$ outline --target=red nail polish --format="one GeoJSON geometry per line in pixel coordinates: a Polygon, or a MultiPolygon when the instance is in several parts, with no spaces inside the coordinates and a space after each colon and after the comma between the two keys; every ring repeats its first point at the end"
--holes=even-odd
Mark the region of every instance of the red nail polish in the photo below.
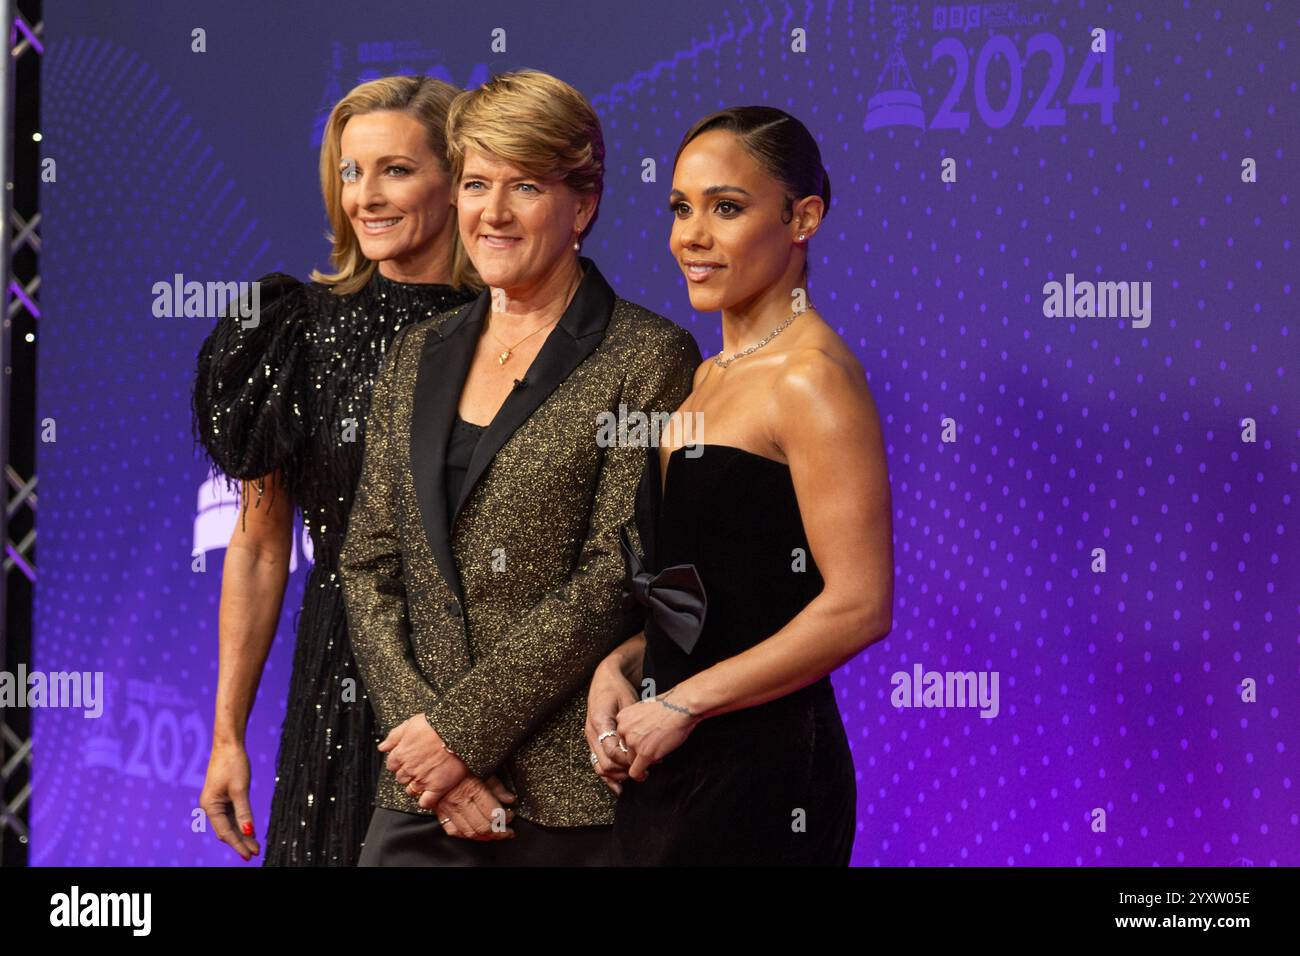
{"type": "Polygon", "coordinates": [[[246,836],[252,836],[254,832],[254,828],[251,822],[244,822],[241,826],[242,833],[246,836]]]}

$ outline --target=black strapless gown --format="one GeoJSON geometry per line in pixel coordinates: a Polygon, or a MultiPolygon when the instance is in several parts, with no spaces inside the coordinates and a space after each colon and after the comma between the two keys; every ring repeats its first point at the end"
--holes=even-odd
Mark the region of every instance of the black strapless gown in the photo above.
{"type": "MultiPolygon", "coordinates": [[[[626,780],[615,811],[614,838],[616,859],[623,865],[848,865],[856,826],[856,784],[851,752],[829,676],[785,697],[761,705],[702,720],[682,746],[652,767],[645,782],[626,780]]],[[[707,597],[707,613],[697,641],[690,654],[652,628],[648,636],[642,673],[660,694],[694,674],[754,646],[780,630],[822,590],[823,581],[810,554],[788,465],[739,448],[710,444],[694,459],[678,448],[670,457],[664,488],[660,489],[658,451],[650,448],[637,496],[636,517],[647,572],[681,564],[694,564],[707,597]],[[796,570],[796,548],[806,556],[806,570],[796,570]]],[[[630,621],[629,633],[636,633],[638,621],[630,621]]]]}

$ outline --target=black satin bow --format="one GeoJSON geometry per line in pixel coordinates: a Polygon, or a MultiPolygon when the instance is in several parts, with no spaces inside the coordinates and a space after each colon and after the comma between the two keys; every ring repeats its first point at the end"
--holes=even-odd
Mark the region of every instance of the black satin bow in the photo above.
{"type": "Polygon", "coordinates": [[[620,526],[620,540],[627,572],[623,594],[624,609],[630,609],[634,602],[647,608],[646,632],[648,637],[653,631],[669,638],[685,653],[690,654],[697,642],[703,626],[707,609],[707,598],[696,568],[693,564],[674,565],[653,575],[646,571],[642,561],[632,548],[626,526],[620,526]]]}

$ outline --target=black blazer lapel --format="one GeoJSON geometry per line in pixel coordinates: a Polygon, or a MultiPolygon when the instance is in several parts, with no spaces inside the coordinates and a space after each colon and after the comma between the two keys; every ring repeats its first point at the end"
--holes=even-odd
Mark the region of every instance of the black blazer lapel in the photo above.
{"type": "Polygon", "coordinates": [[[415,384],[410,427],[410,466],[424,531],[442,576],[458,599],[464,599],[451,547],[446,509],[445,470],[446,450],[451,429],[459,404],[459,399],[477,343],[482,322],[488,311],[490,290],[485,290],[472,302],[468,303],[440,327],[431,330],[424,342],[415,384]]]}
{"type": "MultiPolygon", "coordinates": [[[[579,257],[584,270],[584,276],[569,305],[556,327],[548,337],[521,381],[509,395],[480,439],[472,456],[455,510],[456,515],[499,451],[514,433],[597,347],[602,340],[614,307],[616,296],[593,262],[585,257],[579,257]]],[[[452,404],[458,404],[459,390],[467,374],[462,372],[452,404]]],[[[445,430],[441,438],[445,445],[447,435],[445,430]]]]}

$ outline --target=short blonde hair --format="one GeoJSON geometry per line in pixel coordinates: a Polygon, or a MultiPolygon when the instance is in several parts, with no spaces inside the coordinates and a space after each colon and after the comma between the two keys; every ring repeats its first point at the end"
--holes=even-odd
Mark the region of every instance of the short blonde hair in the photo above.
{"type": "Polygon", "coordinates": [[[458,190],[463,172],[466,149],[472,147],[511,163],[537,178],[560,178],[577,193],[597,195],[596,211],[579,238],[585,238],[596,223],[603,186],[605,149],[599,117],[586,98],[578,90],[550,74],[532,69],[497,74],[477,89],[463,92],[454,99],[447,114],[446,135],[451,173],[458,190]]]}
{"type": "MultiPolygon", "coordinates": [[[[378,264],[366,258],[342,204],[341,139],[344,126],[354,116],[388,110],[409,113],[426,128],[430,150],[447,169],[446,119],[450,105],[463,90],[430,76],[390,76],[366,82],[355,87],[335,105],[325,126],[320,153],[320,180],[325,209],[332,230],[326,236],[333,244],[330,259],[334,272],[311,271],[311,279],[330,286],[339,296],[355,292],[368,284],[378,264]]],[[[459,238],[459,229],[453,229],[453,251],[451,285],[477,292],[485,287],[459,238]]]]}

